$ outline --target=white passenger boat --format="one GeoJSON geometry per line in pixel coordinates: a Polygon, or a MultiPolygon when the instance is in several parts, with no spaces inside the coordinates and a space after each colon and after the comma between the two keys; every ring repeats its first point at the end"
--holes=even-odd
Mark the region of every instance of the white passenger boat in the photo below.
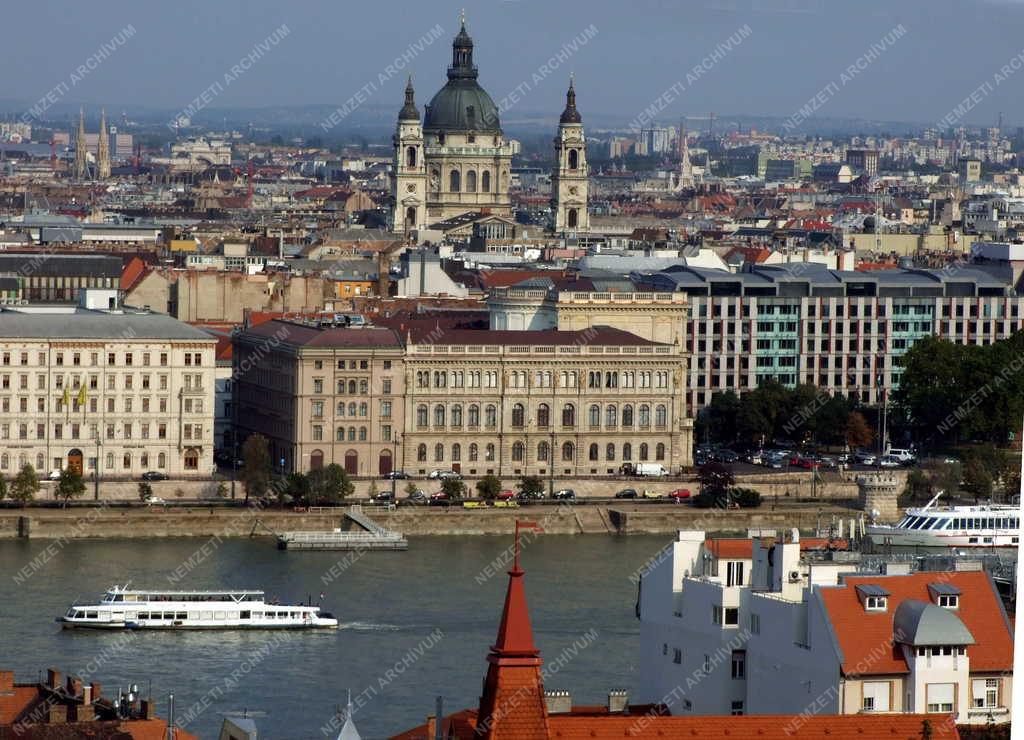
{"type": "Polygon", "coordinates": [[[868,525],[865,532],[875,544],[901,546],[959,547],[1015,547],[1019,546],[1020,526],[1020,507],[1005,505],[987,505],[940,507],[935,505],[941,494],[941,490],[924,508],[908,508],[903,518],[895,525],[868,525]]]}
{"type": "Polygon", "coordinates": [[[114,586],[96,604],[72,605],[63,616],[56,619],[65,628],[125,629],[293,629],[338,628],[338,620],[329,613],[320,611],[320,606],[266,603],[263,591],[184,591],[138,590],[114,586]]]}

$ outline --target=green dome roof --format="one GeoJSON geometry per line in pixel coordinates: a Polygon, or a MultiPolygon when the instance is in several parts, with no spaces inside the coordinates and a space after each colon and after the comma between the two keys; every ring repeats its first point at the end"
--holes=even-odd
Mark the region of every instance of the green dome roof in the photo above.
{"type": "Polygon", "coordinates": [[[464,131],[501,134],[497,107],[487,92],[482,89],[477,81],[477,69],[473,62],[473,41],[466,31],[464,21],[453,43],[452,63],[447,72],[448,81],[425,108],[424,130],[441,131],[464,131]]]}

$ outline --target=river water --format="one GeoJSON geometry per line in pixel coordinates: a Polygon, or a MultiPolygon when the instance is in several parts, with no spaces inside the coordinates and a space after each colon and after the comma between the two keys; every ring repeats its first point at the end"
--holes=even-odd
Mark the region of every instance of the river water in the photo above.
{"type": "MultiPolygon", "coordinates": [[[[495,639],[507,581],[505,561],[512,537],[413,537],[405,553],[280,552],[269,539],[212,540],[179,538],[146,540],[0,541],[0,669],[15,671],[17,682],[33,681],[50,666],[102,683],[104,695],[115,696],[118,685],[136,683],[144,696],[151,691],[161,716],[168,716],[168,695],[174,692],[176,717],[201,738],[216,738],[224,712],[253,711],[262,737],[289,740],[336,738],[336,713],[350,689],[357,705],[354,720],[364,738],[382,738],[419,724],[433,711],[435,696],[443,695],[446,713],[477,706],[489,646],[495,639]],[[343,622],[340,630],[319,632],[124,632],[62,631],[54,621],[73,600],[93,601],[109,586],[130,581],[135,588],[219,589],[236,588],[262,589],[283,601],[319,600],[343,622]]],[[[535,639],[551,671],[545,688],[571,690],[574,703],[604,704],[608,689],[635,689],[638,666],[638,623],[635,617],[636,585],[630,577],[671,540],[671,536],[544,536],[525,545],[522,560],[535,639]]]]}

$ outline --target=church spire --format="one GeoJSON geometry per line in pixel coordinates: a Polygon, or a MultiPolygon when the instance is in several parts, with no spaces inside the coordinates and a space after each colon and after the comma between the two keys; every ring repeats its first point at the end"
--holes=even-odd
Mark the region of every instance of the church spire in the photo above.
{"type": "Polygon", "coordinates": [[[576,107],[576,96],[574,86],[574,76],[571,75],[568,89],[566,95],[566,106],[560,117],[560,124],[578,124],[582,123],[582,119],[576,107]]]}
{"type": "Polygon", "coordinates": [[[547,710],[540,668],[542,664],[539,651],[534,643],[523,581],[524,572],[519,565],[520,529],[525,528],[541,530],[536,523],[516,521],[513,567],[508,571],[509,581],[501,620],[496,640],[487,659],[489,664],[479,707],[476,730],[476,737],[491,739],[507,736],[510,725],[521,737],[549,737],[547,710]]]}
{"type": "Polygon", "coordinates": [[[414,89],[411,75],[409,75],[405,92],[405,103],[399,114],[399,120],[419,120],[419,112],[415,104],[414,95],[414,89]]]}
{"type": "Polygon", "coordinates": [[[108,179],[111,174],[111,168],[109,144],[109,137],[106,123],[105,109],[101,111],[101,118],[98,138],[97,159],[97,179],[101,180],[108,179]]]}
{"type": "Polygon", "coordinates": [[[460,16],[460,30],[453,41],[452,65],[448,69],[447,75],[449,79],[458,79],[463,78],[476,79],[478,75],[477,70],[473,63],[473,42],[466,29],[465,22],[465,11],[463,10],[460,16]]]}
{"type": "Polygon", "coordinates": [[[87,165],[85,135],[84,110],[80,107],[80,116],[77,134],[76,135],[75,158],[73,172],[73,177],[80,180],[86,178],[87,169],[87,165]]]}

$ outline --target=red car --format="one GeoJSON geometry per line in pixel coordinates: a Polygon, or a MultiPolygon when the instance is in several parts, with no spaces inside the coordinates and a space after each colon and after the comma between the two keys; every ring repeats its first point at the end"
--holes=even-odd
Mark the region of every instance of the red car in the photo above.
{"type": "Polygon", "coordinates": [[[691,497],[691,493],[689,489],[675,489],[667,495],[669,499],[676,503],[681,503],[691,497]]]}
{"type": "Polygon", "coordinates": [[[511,490],[502,490],[497,496],[497,500],[506,501],[514,499],[516,497],[516,493],[511,490]]]}
{"type": "Polygon", "coordinates": [[[450,503],[450,498],[448,494],[443,491],[439,491],[430,495],[428,502],[428,506],[448,506],[450,503]]]}
{"type": "Polygon", "coordinates": [[[789,463],[790,467],[796,467],[810,470],[814,468],[814,463],[811,459],[803,457],[793,456],[795,457],[790,458],[789,463]]]}

